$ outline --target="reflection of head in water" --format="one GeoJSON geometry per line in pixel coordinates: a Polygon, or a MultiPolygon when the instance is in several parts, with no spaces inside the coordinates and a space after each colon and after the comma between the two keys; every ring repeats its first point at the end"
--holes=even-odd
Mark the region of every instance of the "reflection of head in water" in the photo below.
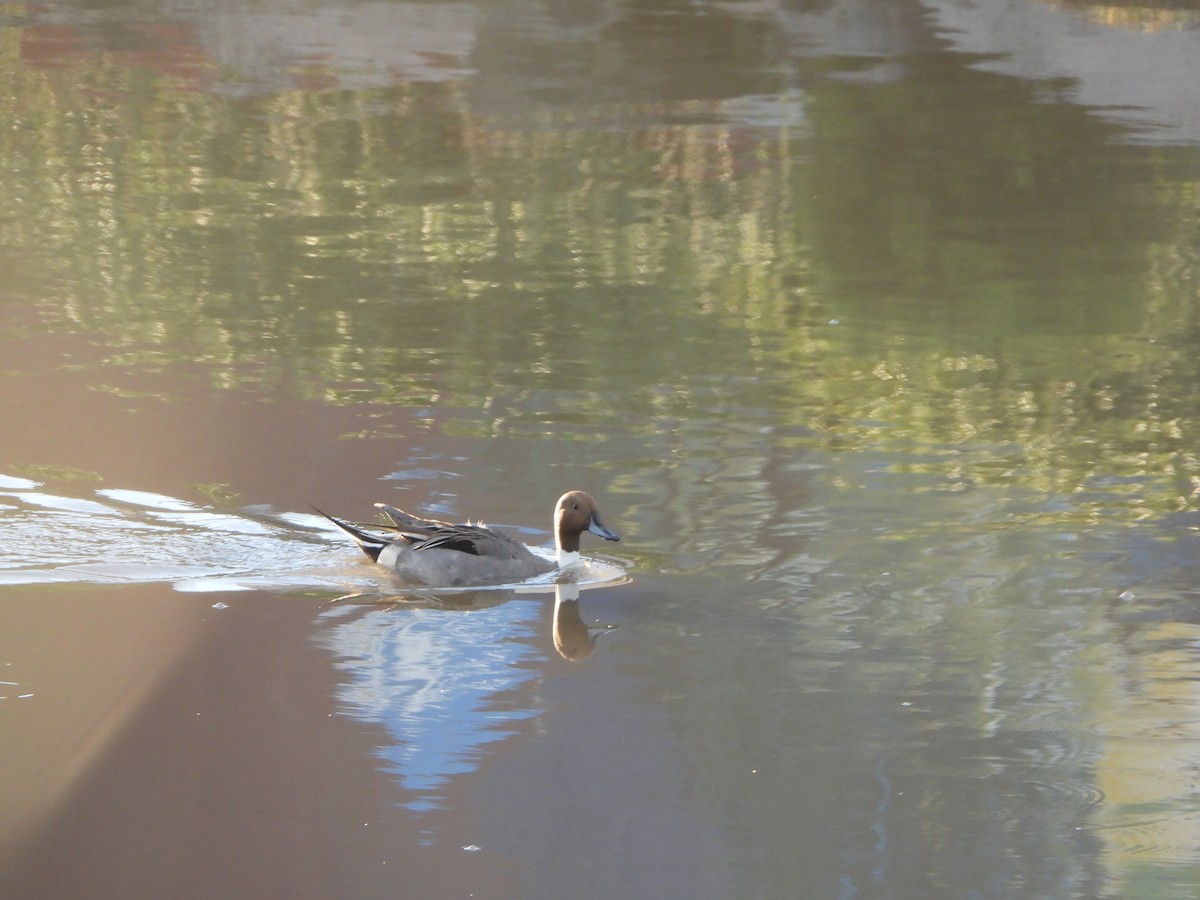
{"type": "Polygon", "coordinates": [[[555,648],[563,658],[572,661],[580,661],[592,653],[599,635],[616,626],[588,626],[582,620],[579,603],[579,584],[572,582],[560,582],[555,585],[555,605],[552,630],[555,648]]]}

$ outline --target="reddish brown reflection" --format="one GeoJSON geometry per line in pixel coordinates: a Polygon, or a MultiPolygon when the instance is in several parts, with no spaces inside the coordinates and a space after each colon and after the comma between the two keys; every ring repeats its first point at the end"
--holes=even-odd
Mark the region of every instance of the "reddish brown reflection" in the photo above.
{"type": "Polygon", "coordinates": [[[373,730],[334,713],[334,670],[311,639],[315,602],[256,594],[192,597],[153,584],[109,590],[8,590],[0,616],[0,660],[33,696],[2,703],[5,739],[0,750],[0,793],[6,799],[0,834],[0,894],[7,896],[397,896],[404,890],[466,896],[486,886],[488,896],[511,896],[506,876],[488,852],[464,853],[456,839],[428,846],[397,804],[400,792],[375,766],[373,730]],[[211,608],[218,598],[229,604],[225,610],[211,608]]]}

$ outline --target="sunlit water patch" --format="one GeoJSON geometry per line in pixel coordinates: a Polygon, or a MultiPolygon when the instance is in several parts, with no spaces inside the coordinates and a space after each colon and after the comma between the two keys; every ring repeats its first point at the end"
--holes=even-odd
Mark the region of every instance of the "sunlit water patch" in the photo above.
{"type": "MultiPolygon", "coordinates": [[[[392,581],[384,570],[367,564],[356,548],[326,520],[316,515],[254,508],[224,512],[158,493],[118,489],[100,489],[87,497],[58,494],[29,479],[0,475],[0,519],[5,537],[0,555],[0,584],[169,582],[179,591],[231,591],[260,589],[323,590],[356,596],[403,596],[436,607],[440,591],[423,591],[414,595],[392,581]]],[[[625,578],[625,569],[616,561],[590,558],[575,578],[584,586],[615,583],[625,578]]],[[[554,588],[553,574],[517,584],[496,586],[495,603],[517,592],[550,593],[554,588]]]]}

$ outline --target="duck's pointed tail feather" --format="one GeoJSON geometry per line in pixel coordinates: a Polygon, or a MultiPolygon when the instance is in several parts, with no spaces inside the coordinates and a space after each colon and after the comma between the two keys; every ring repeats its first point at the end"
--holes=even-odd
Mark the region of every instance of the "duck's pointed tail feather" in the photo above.
{"type": "MultiPolygon", "coordinates": [[[[366,555],[375,562],[383,550],[387,546],[391,539],[381,534],[373,534],[365,529],[372,526],[367,526],[341,519],[328,514],[312,505],[313,510],[331,522],[345,533],[354,539],[366,555]]],[[[388,526],[377,526],[383,528],[388,526]]]]}

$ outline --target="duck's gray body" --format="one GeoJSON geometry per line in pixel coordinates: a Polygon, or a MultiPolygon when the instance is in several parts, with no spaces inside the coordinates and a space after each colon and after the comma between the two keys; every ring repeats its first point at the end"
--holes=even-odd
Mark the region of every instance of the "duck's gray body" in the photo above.
{"type": "Polygon", "coordinates": [[[515,583],[580,563],[579,540],[583,531],[591,531],[606,540],[616,541],[620,538],[604,526],[600,519],[594,500],[584,492],[573,491],[561,496],[555,509],[556,562],[539,556],[518,540],[480,524],[453,524],[417,517],[385,504],[376,504],[391,520],[391,525],[365,525],[323,515],[356,540],[364,553],[406,581],[432,587],[465,587],[515,583]]]}
{"type": "MultiPolygon", "coordinates": [[[[377,562],[408,579],[425,585],[474,586],[519,582],[554,570],[557,563],[534,553],[522,543],[503,533],[478,525],[438,525],[419,532],[428,536],[414,540],[403,538],[391,541],[378,553],[377,562]]],[[[397,513],[411,521],[411,517],[389,507],[382,507],[395,522],[397,513]]]]}

